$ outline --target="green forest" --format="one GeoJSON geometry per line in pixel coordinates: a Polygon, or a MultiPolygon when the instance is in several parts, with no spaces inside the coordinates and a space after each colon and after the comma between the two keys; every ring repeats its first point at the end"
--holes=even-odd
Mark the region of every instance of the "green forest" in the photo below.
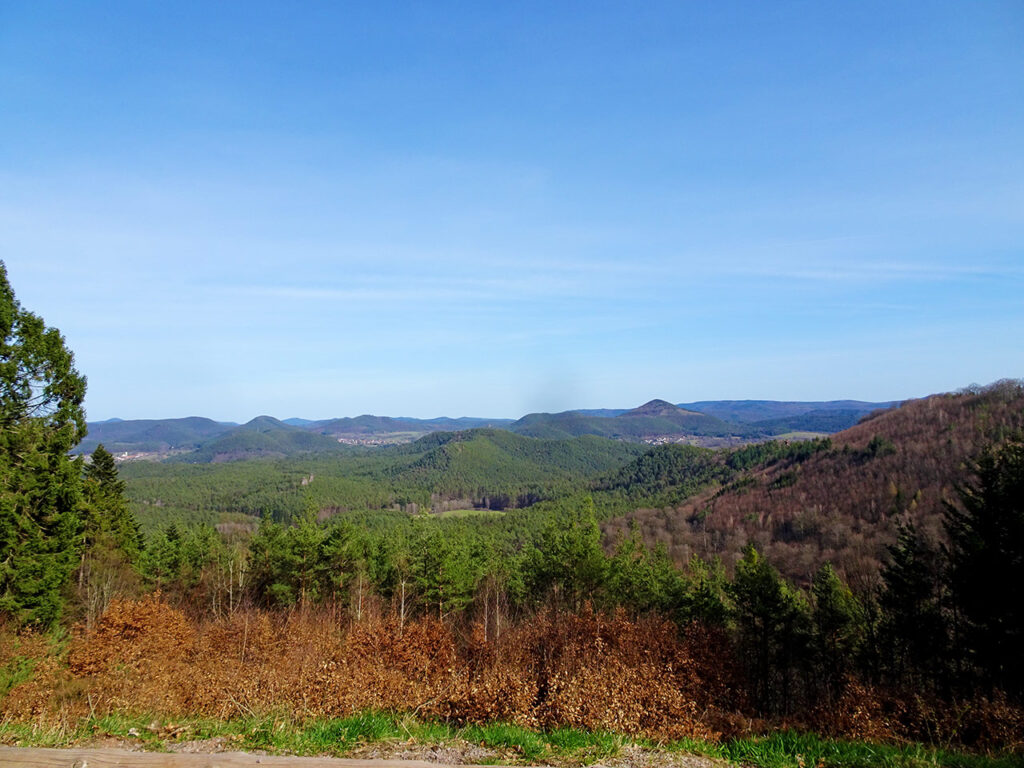
{"type": "Polygon", "coordinates": [[[299,713],[346,715],[366,709],[411,710],[454,723],[508,721],[541,727],[611,728],[658,738],[692,735],[715,740],[788,728],[891,743],[914,741],[979,751],[1020,750],[1024,705],[1024,388],[1015,381],[906,405],[827,438],[799,442],[769,441],[717,450],[685,445],[647,446],[590,435],[544,439],[488,428],[430,434],[412,443],[293,457],[201,464],[181,461],[118,463],[101,444],[87,458],[71,454],[86,434],[85,383],[61,334],[19,304],[0,264],[0,714],[13,721],[145,711],[165,706],[129,697],[118,685],[175,687],[146,662],[164,657],[186,677],[238,641],[240,671],[247,653],[267,652],[260,675],[295,649],[272,644],[276,632],[309,652],[293,665],[342,665],[349,681],[376,674],[365,690],[397,691],[403,686],[388,676],[410,667],[404,695],[382,693],[373,700],[330,694],[303,706],[286,685],[231,712],[225,700],[245,701],[246,677],[200,683],[227,692],[211,703],[166,695],[166,716],[215,713],[226,720],[287,702],[299,713]],[[507,704],[505,709],[447,687],[416,690],[442,672],[507,704]],[[573,665],[588,654],[607,661],[615,685],[573,665]],[[452,654],[442,670],[429,658],[416,668],[416,643],[452,654]],[[573,685],[601,704],[604,714],[565,704],[573,685]],[[147,637],[179,638],[179,651],[147,637]],[[631,712],[610,720],[611,701],[631,712]],[[328,635],[335,650],[312,650],[328,635]],[[939,411],[957,418],[936,428],[939,411]]]}

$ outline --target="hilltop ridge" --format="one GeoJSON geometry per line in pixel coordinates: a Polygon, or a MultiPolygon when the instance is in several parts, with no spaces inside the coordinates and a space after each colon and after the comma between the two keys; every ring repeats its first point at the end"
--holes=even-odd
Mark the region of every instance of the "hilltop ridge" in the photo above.
{"type": "Polygon", "coordinates": [[[587,435],[644,443],[681,442],[710,446],[737,445],[788,433],[828,434],[854,425],[860,417],[892,403],[865,403],[858,401],[800,402],[752,401],[714,401],[677,405],[662,399],[653,399],[632,409],[600,409],[528,414],[517,420],[473,417],[439,417],[427,419],[370,415],[317,420],[293,417],[283,420],[262,414],[241,425],[198,417],[158,420],[110,420],[90,423],[87,437],[74,451],[89,454],[99,442],[117,454],[126,453],[133,457],[164,458],[172,455],[190,462],[220,461],[251,457],[277,457],[338,451],[339,446],[378,446],[410,442],[431,433],[496,428],[536,439],[566,439],[587,435]]]}

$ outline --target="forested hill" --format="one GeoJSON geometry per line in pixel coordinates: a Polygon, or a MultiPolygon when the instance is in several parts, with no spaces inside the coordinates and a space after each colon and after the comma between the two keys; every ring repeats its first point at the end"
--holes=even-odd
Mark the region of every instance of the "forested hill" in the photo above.
{"type": "Polygon", "coordinates": [[[712,415],[723,420],[740,424],[760,424],[780,420],[793,420],[808,416],[819,416],[823,414],[845,414],[849,420],[843,428],[852,426],[861,418],[877,410],[889,408],[898,405],[899,401],[871,402],[852,400],[817,401],[730,400],[678,403],[680,408],[712,415]]]}
{"type": "Polygon", "coordinates": [[[221,462],[247,458],[282,458],[299,454],[320,453],[339,453],[345,448],[334,439],[295,426],[289,425],[269,416],[259,416],[247,423],[223,433],[204,443],[195,450],[181,456],[178,460],[193,463],[221,462]]]}
{"type": "Polygon", "coordinates": [[[681,407],[663,400],[653,400],[635,409],[601,409],[529,414],[517,420],[466,417],[422,419],[366,415],[316,421],[296,417],[281,421],[264,415],[242,426],[198,417],[156,420],[112,420],[88,424],[88,435],[73,451],[88,454],[100,443],[113,453],[148,454],[151,459],[193,454],[180,460],[199,462],[302,455],[337,452],[338,444],[383,445],[412,441],[430,433],[484,428],[508,430],[525,436],[546,439],[562,439],[590,435],[635,442],[665,440],[691,442],[710,445],[731,445],[793,433],[825,434],[847,428],[878,408],[890,407],[891,403],[868,403],[857,401],[805,402],[750,401],[706,401],[681,407]]]}
{"type": "MultiPolygon", "coordinates": [[[[597,479],[624,466],[644,452],[644,446],[590,436],[566,440],[536,440],[501,430],[471,430],[459,432],[430,434],[413,443],[372,449],[339,448],[331,455],[313,453],[278,460],[242,461],[214,464],[175,462],[129,462],[121,465],[132,507],[145,529],[166,523],[251,523],[264,514],[284,522],[292,519],[311,504],[324,515],[350,510],[401,509],[411,513],[481,508],[495,510],[523,507],[541,500],[560,498],[590,487],[597,479]]],[[[263,439],[257,430],[252,439],[263,439]]],[[[307,438],[321,437],[299,432],[307,438]]]]}
{"type": "Polygon", "coordinates": [[[175,450],[194,450],[207,441],[231,430],[238,425],[230,423],[217,422],[201,416],[175,419],[113,420],[88,424],[88,434],[74,449],[74,453],[91,453],[100,442],[113,453],[130,452],[149,452],[160,453],[175,450]]]}
{"type": "Polygon", "coordinates": [[[513,423],[508,429],[523,435],[542,438],[564,438],[587,434],[619,439],[641,440],[666,436],[729,437],[751,438],[765,436],[763,431],[725,422],[717,417],[683,409],[662,400],[653,400],[641,406],[611,417],[590,415],[580,412],[567,412],[555,414],[536,413],[528,415],[513,423]]]}
{"type": "MultiPolygon", "coordinates": [[[[822,561],[830,561],[852,581],[874,579],[900,524],[912,522],[931,542],[942,540],[944,502],[955,497],[957,485],[969,475],[971,462],[988,447],[1024,431],[1024,391],[1018,383],[1002,382],[987,388],[908,401],[898,408],[885,411],[831,437],[831,447],[802,456],[774,458],[745,467],[734,460],[738,470],[727,474],[724,487],[712,482],[696,495],[672,506],[640,509],[606,522],[605,531],[612,537],[624,533],[635,520],[648,542],[664,542],[676,561],[684,561],[694,554],[705,556],[722,555],[729,563],[736,560],[749,540],[789,577],[806,583],[822,561]]],[[[663,496],[688,479],[689,475],[661,484],[663,496]]],[[[746,450],[753,456],[758,446],[746,450]]]]}

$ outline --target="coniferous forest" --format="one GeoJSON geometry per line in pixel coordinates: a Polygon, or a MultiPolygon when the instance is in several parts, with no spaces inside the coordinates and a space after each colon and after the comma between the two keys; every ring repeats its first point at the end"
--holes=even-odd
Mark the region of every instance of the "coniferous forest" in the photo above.
{"type": "Polygon", "coordinates": [[[1021,749],[1024,717],[1024,385],[1013,380],[912,401],[826,438],[798,442],[766,441],[715,450],[688,445],[646,446],[591,436],[545,440],[494,429],[434,433],[407,445],[198,465],[179,461],[118,463],[101,444],[86,458],[71,453],[85,435],[85,383],[60,332],[22,306],[0,270],[0,721],[42,727],[73,724],[115,714],[230,720],[271,712],[302,720],[384,711],[459,724],[502,721],[536,729],[575,728],[664,739],[724,740],[790,729],[878,743],[921,742],[979,752],[1021,749]]]}

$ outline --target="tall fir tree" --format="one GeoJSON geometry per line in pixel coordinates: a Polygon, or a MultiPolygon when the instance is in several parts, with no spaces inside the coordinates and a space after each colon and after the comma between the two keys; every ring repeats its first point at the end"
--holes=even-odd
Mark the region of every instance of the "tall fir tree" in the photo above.
{"type": "Polygon", "coordinates": [[[81,508],[82,544],[77,580],[78,601],[85,614],[86,624],[91,626],[106,609],[114,597],[135,591],[139,585],[138,565],[143,544],[139,527],[124,495],[125,485],[120,479],[113,456],[100,443],[93,452],[85,468],[83,480],[83,503],[81,508]]]}
{"type": "Polygon", "coordinates": [[[974,479],[960,488],[958,503],[946,505],[946,527],[949,538],[949,583],[954,605],[964,624],[964,641],[974,667],[988,686],[1003,689],[1017,697],[1024,696],[1024,442],[1009,442],[986,452],[974,467],[974,479]]]}
{"type": "Polygon", "coordinates": [[[49,625],[61,616],[69,576],[77,564],[80,544],[81,461],[68,458],[68,453],[87,432],[83,404],[87,380],[74,368],[74,359],[58,329],[47,327],[41,318],[21,307],[10,285],[4,264],[0,261],[0,614],[8,614],[24,622],[49,625]]]}
{"type": "Polygon", "coordinates": [[[139,526],[129,507],[125,495],[125,483],[120,479],[114,457],[100,443],[94,450],[84,472],[84,490],[86,513],[83,520],[86,547],[103,534],[108,536],[113,546],[119,549],[129,561],[137,561],[142,545],[142,539],[139,526]]]}
{"type": "Polygon", "coordinates": [[[892,681],[917,686],[927,682],[935,683],[942,677],[948,646],[948,632],[942,609],[942,566],[937,549],[923,538],[911,522],[899,525],[897,543],[889,547],[890,559],[881,572],[882,588],[879,601],[881,609],[881,636],[885,649],[882,665],[892,681]]]}
{"type": "Polygon", "coordinates": [[[826,563],[819,568],[812,581],[811,589],[812,603],[813,642],[815,657],[814,679],[827,700],[831,701],[838,693],[845,675],[850,672],[864,637],[864,623],[863,612],[856,598],[847,585],[843,583],[830,564],[826,563]]]}
{"type": "Polygon", "coordinates": [[[735,577],[731,588],[735,618],[740,634],[740,643],[746,659],[755,698],[759,706],[766,711],[788,711],[794,700],[795,663],[806,656],[809,633],[808,611],[802,596],[791,588],[768,562],[752,545],[748,545],[741,560],[736,564],[735,577]]]}

